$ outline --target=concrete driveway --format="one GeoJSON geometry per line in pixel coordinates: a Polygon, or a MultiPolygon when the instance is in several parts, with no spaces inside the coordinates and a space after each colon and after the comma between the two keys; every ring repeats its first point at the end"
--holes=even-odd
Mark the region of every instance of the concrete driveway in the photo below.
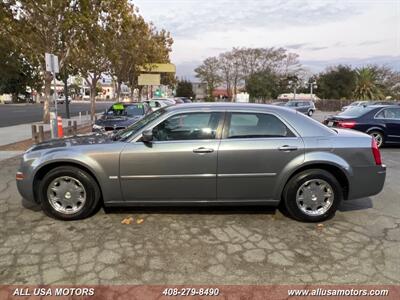
{"type": "Polygon", "coordinates": [[[258,284],[323,283],[400,284],[400,184],[400,149],[383,149],[383,158],[388,167],[388,176],[384,191],[376,197],[343,203],[335,218],[321,225],[300,223],[287,218],[277,211],[265,208],[239,209],[157,209],[116,211],[106,214],[102,210],[93,217],[82,221],[64,222],[53,220],[33,208],[23,207],[14,180],[18,159],[0,161],[0,284],[142,284],[258,284]],[[135,221],[129,225],[122,225],[120,220],[131,215],[135,221]],[[141,218],[144,222],[137,225],[136,220],[141,218]]]}

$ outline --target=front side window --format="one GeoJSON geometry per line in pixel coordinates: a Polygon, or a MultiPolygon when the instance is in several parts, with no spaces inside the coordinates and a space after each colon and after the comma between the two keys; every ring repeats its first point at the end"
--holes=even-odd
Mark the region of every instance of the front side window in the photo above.
{"type": "Polygon", "coordinates": [[[209,112],[205,113],[188,113],[172,116],[153,128],[153,134],[154,140],[159,141],[184,140],[215,139],[218,125],[221,113],[213,112],[209,112]]]}
{"type": "Polygon", "coordinates": [[[270,114],[256,113],[232,113],[231,115],[228,134],[227,138],[233,139],[236,138],[262,138],[285,137],[293,137],[295,136],[280,119],[275,116],[270,114]]]}

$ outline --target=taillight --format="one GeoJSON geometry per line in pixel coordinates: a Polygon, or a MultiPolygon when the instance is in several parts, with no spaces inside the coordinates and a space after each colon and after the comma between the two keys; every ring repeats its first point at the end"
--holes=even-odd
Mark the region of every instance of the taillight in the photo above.
{"type": "Polygon", "coordinates": [[[372,140],[372,145],[371,145],[374,158],[376,165],[382,165],[382,163],[380,151],[378,147],[375,139],[373,137],[372,140]]]}
{"type": "Polygon", "coordinates": [[[347,128],[354,128],[356,124],[356,122],[352,121],[339,121],[338,123],[338,127],[347,128]]]}

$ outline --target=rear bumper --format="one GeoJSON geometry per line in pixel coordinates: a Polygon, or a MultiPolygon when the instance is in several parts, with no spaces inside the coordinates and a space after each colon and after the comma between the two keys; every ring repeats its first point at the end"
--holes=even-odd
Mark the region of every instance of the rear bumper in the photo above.
{"type": "Polygon", "coordinates": [[[381,166],[363,167],[358,167],[353,169],[353,175],[350,179],[348,198],[349,200],[354,199],[372,196],[377,194],[381,192],[384,186],[386,175],[386,165],[381,166]]]}

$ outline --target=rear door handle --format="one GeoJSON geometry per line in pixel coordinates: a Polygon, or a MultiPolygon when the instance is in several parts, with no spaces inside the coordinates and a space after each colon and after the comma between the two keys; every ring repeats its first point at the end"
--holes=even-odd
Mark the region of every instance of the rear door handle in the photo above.
{"type": "Polygon", "coordinates": [[[290,151],[294,151],[298,150],[298,147],[297,146],[293,146],[285,145],[278,148],[279,151],[285,151],[289,152],[290,151]]]}
{"type": "Polygon", "coordinates": [[[195,153],[210,153],[214,152],[214,149],[210,148],[200,147],[201,148],[193,149],[194,154],[195,153]]]}

